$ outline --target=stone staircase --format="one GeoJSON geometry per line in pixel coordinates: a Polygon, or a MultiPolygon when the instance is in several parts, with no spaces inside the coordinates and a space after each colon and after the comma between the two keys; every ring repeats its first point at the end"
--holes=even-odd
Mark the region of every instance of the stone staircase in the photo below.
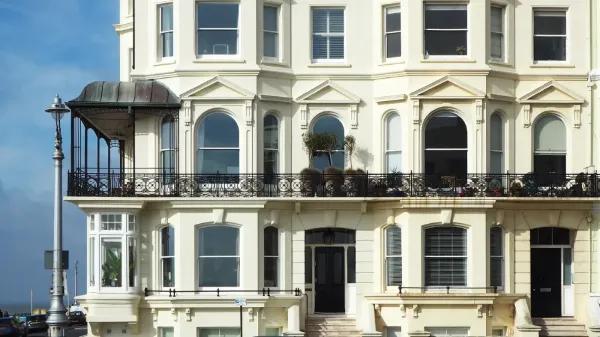
{"type": "Polygon", "coordinates": [[[357,327],[355,318],[350,318],[343,316],[327,316],[312,316],[307,318],[305,329],[306,337],[357,337],[361,335],[362,330],[357,327]]]}
{"type": "Polygon", "coordinates": [[[587,330],[584,324],[581,324],[573,318],[564,318],[533,318],[534,325],[541,326],[540,337],[587,337],[588,335],[587,330]]]}

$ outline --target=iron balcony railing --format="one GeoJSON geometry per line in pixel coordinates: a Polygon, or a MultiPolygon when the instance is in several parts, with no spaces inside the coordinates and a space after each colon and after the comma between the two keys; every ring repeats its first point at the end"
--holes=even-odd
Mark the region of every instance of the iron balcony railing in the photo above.
{"type": "Polygon", "coordinates": [[[462,176],[449,176],[436,174],[406,173],[374,174],[370,173],[358,174],[172,174],[150,173],[88,173],[77,171],[68,174],[68,196],[110,197],[255,197],[278,198],[313,197],[346,197],[350,198],[383,197],[585,197],[599,197],[598,173],[560,174],[515,174],[511,173],[499,174],[469,174],[462,176]]]}
{"type": "Polygon", "coordinates": [[[398,294],[404,294],[414,292],[415,290],[419,291],[423,291],[427,290],[429,291],[444,292],[447,294],[454,293],[470,293],[470,292],[482,290],[488,293],[498,293],[498,286],[480,287],[452,286],[448,285],[446,286],[439,286],[417,287],[408,287],[398,286],[398,294]]]}
{"type": "Polygon", "coordinates": [[[256,295],[268,297],[276,295],[282,295],[286,294],[296,296],[298,297],[303,295],[301,289],[297,288],[292,290],[288,290],[264,288],[259,290],[247,290],[225,289],[197,290],[177,290],[174,288],[158,290],[152,290],[145,287],[144,292],[145,297],[153,295],[168,295],[168,297],[175,297],[179,294],[190,294],[194,295],[201,294],[211,294],[218,297],[225,296],[228,294],[234,294],[238,295],[241,294],[256,295]]]}

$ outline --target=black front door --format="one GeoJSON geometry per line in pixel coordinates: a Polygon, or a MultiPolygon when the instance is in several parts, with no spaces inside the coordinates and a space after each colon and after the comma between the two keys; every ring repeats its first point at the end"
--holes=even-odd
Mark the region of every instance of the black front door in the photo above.
{"type": "Polygon", "coordinates": [[[341,313],[345,312],[345,270],[344,247],[315,247],[315,312],[322,313],[341,313]]]}
{"type": "Polygon", "coordinates": [[[531,248],[531,295],[532,317],[558,317],[562,316],[562,280],[561,271],[562,265],[561,252],[561,248],[531,248]]]}

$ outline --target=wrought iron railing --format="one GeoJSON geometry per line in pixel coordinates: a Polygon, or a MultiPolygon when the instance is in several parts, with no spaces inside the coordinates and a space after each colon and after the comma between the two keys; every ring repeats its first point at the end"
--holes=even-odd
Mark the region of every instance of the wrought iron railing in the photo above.
{"type": "Polygon", "coordinates": [[[212,294],[218,297],[225,296],[228,294],[237,294],[235,295],[243,294],[256,295],[270,297],[276,295],[289,294],[295,296],[302,296],[302,290],[298,288],[291,290],[275,289],[265,288],[257,290],[220,289],[220,288],[208,290],[177,290],[174,288],[158,290],[153,290],[146,288],[144,290],[144,296],[159,295],[168,295],[168,297],[175,297],[179,294],[190,294],[194,295],[207,293],[208,294],[212,294]]]}
{"type": "Polygon", "coordinates": [[[524,197],[600,197],[597,173],[562,174],[515,174],[511,173],[499,174],[468,174],[464,176],[449,176],[417,173],[365,174],[174,174],[149,173],[87,173],[79,171],[68,173],[68,196],[130,197],[264,197],[269,198],[320,197],[524,197]]]}

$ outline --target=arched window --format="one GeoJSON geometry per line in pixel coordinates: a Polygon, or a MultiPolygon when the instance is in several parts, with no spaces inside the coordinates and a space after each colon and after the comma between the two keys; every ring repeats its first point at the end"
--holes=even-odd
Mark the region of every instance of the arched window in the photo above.
{"type": "Polygon", "coordinates": [[[500,174],[504,172],[504,133],[503,122],[502,117],[497,113],[493,113],[490,119],[490,172],[494,174],[500,174]]]}
{"type": "Polygon", "coordinates": [[[272,114],[267,114],[264,119],[264,132],[263,130],[264,144],[263,146],[264,150],[264,174],[275,174],[279,172],[279,122],[276,116],[272,114]]]}
{"type": "Polygon", "coordinates": [[[343,145],[344,139],[344,127],[338,118],[330,115],[326,115],[319,118],[314,125],[312,131],[316,133],[334,133],[337,138],[337,149],[333,152],[330,165],[329,159],[327,153],[320,153],[320,155],[315,156],[313,160],[313,167],[317,169],[322,170],[330,166],[340,169],[344,169],[345,165],[345,154],[343,145]]]}
{"type": "Polygon", "coordinates": [[[234,119],[225,113],[211,113],[202,120],[198,129],[197,140],[197,172],[204,174],[212,174],[216,173],[229,174],[239,174],[239,131],[238,126],[234,119]]]}
{"type": "Polygon", "coordinates": [[[439,287],[454,286],[466,286],[467,270],[467,233],[466,229],[455,227],[433,227],[425,230],[425,286],[439,287]]]}
{"type": "Polygon", "coordinates": [[[503,287],[504,276],[503,272],[504,252],[504,239],[503,241],[504,232],[502,228],[498,227],[494,227],[490,229],[490,286],[503,287]]]}
{"type": "Polygon", "coordinates": [[[385,153],[387,172],[389,173],[402,171],[402,134],[401,117],[397,113],[393,113],[387,116],[385,124],[385,153]]]}
{"type": "Polygon", "coordinates": [[[467,129],[463,120],[453,112],[440,112],[433,116],[427,123],[425,130],[425,173],[437,175],[465,177],[467,172],[467,129]]]}
{"type": "Polygon", "coordinates": [[[197,241],[198,261],[198,278],[200,287],[239,287],[240,283],[240,255],[239,246],[240,232],[238,228],[229,226],[210,226],[199,228],[197,241]]]}
{"type": "Polygon", "coordinates": [[[548,115],[543,117],[535,124],[534,137],[534,172],[538,174],[550,174],[548,173],[562,174],[566,174],[566,129],[564,124],[561,119],[554,115],[548,115]]]}
{"type": "Polygon", "coordinates": [[[176,160],[175,159],[175,138],[176,134],[175,129],[176,123],[174,118],[170,115],[164,117],[161,123],[160,146],[160,164],[165,180],[171,180],[175,171],[176,160]]]}
{"type": "Polygon", "coordinates": [[[387,286],[398,286],[402,284],[402,253],[401,230],[402,229],[394,225],[385,229],[385,239],[386,243],[385,248],[385,257],[387,276],[387,286]]]}
{"type": "Polygon", "coordinates": [[[264,287],[272,288],[273,287],[278,287],[279,271],[279,230],[275,227],[269,226],[264,229],[264,287]]]}
{"type": "Polygon", "coordinates": [[[168,288],[175,287],[175,229],[171,226],[165,226],[160,231],[160,240],[161,244],[160,253],[161,282],[162,287],[168,288]]]}

